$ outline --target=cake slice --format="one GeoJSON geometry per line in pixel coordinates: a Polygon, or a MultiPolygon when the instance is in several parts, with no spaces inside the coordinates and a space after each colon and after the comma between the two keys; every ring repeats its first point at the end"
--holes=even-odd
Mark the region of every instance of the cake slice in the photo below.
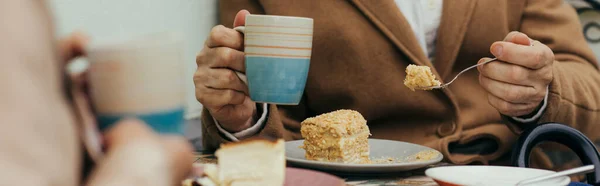
{"type": "Polygon", "coordinates": [[[220,185],[225,186],[282,186],[285,178],[285,156],[284,141],[281,139],[274,141],[263,139],[252,139],[235,143],[224,144],[217,150],[215,154],[218,159],[218,177],[220,185]]]}
{"type": "Polygon", "coordinates": [[[441,84],[435,77],[428,66],[419,66],[411,64],[406,68],[406,73],[407,73],[406,77],[404,81],[404,84],[413,91],[416,89],[429,90],[431,89],[426,87],[437,86],[441,84]]]}
{"type": "Polygon", "coordinates": [[[200,178],[192,179],[187,179],[182,182],[182,186],[218,186],[218,184],[214,183],[210,178],[206,177],[198,177],[200,178]]]}
{"type": "Polygon", "coordinates": [[[217,165],[213,164],[205,164],[203,167],[203,171],[204,177],[208,178],[209,179],[213,182],[216,184],[214,185],[219,185],[218,169],[217,165]]]}
{"type": "Polygon", "coordinates": [[[371,134],[364,118],[359,112],[351,110],[339,110],[332,112],[323,114],[312,118],[308,118],[301,123],[301,134],[304,139],[304,143],[302,147],[305,151],[305,159],[311,160],[331,162],[352,163],[360,164],[361,163],[369,163],[369,151],[368,138],[371,134]]]}

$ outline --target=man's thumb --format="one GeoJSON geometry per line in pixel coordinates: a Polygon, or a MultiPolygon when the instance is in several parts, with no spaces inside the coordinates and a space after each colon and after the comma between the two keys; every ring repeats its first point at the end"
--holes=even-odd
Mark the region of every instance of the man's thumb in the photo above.
{"type": "Polygon", "coordinates": [[[250,13],[249,11],[245,10],[240,10],[236,15],[234,19],[234,27],[241,26],[245,25],[245,21],[246,15],[249,15],[250,13]]]}

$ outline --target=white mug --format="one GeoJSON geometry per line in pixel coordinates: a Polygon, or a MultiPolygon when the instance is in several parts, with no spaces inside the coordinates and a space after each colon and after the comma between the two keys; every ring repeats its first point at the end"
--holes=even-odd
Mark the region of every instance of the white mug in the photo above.
{"type": "Polygon", "coordinates": [[[119,42],[91,45],[87,50],[90,63],[90,71],[89,76],[91,100],[97,117],[96,121],[102,131],[114,125],[117,121],[127,117],[133,117],[142,120],[159,133],[174,134],[183,134],[183,117],[185,100],[183,47],[181,39],[174,34],[166,33],[161,33],[119,42]]]}
{"type": "Polygon", "coordinates": [[[256,102],[277,104],[282,105],[297,105],[300,101],[304,91],[308,75],[312,50],[313,28],[313,18],[265,15],[247,15],[245,19],[245,26],[237,27],[234,29],[244,34],[244,46],[246,74],[237,73],[241,80],[248,85],[251,99],[256,102]]]}

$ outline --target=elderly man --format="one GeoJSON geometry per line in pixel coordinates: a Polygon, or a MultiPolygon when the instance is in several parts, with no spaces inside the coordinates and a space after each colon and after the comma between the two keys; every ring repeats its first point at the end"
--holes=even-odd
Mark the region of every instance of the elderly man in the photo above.
{"type": "MultiPolygon", "coordinates": [[[[458,1],[364,0],[332,1],[306,0],[243,0],[227,1],[220,1],[221,22],[228,26],[244,25],[244,17],[250,13],[310,17],[315,19],[313,47],[310,70],[303,99],[298,106],[283,106],[253,103],[247,95],[247,87],[238,79],[230,78],[235,71],[244,72],[243,35],[225,26],[215,26],[197,58],[198,70],[194,77],[197,98],[206,107],[203,113],[204,143],[209,148],[216,148],[222,143],[259,135],[284,138],[288,140],[299,139],[300,122],[309,117],[339,109],[354,109],[363,114],[374,138],[397,140],[426,145],[441,151],[448,162],[459,164],[498,164],[510,150],[520,130],[526,127],[549,121],[568,124],[584,132],[592,139],[597,139],[599,132],[596,124],[600,117],[600,76],[594,55],[585,42],[575,11],[561,0],[464,0],[458,1]],[[463,69],[494,57],[500,60],[465,73],[446,89],[414,92],[403,86],[404,71],[408,64],[426,65],[432,67],[436,76],[447,82],[463,69]]],[[[550,164],[537,162],[547,168],[550,164]]]]}

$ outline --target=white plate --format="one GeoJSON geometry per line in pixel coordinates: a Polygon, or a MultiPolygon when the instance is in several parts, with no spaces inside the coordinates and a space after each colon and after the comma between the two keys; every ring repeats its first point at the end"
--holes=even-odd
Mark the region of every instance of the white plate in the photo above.
{"type": "MultiPolygon", "coordinates": [[[[520,181],[530,178],[555,173],[554,171],[529,168],[498,166],[485,166],[450,166],[431,168],[425,171],[426,176],[430,177],[441,186],[462,185],[495,186],[504,186],[515,185],[520,181]]],[[[527,186],[567,186],[570,182],[570,178],[565,176],[529,185],[527,186]]]]}
{"type": "Polygon", "coordinates": [[[286,151],[286,159],[291,165],[325,171],[341,173],[379,173],[404,171],[416,169],[440,162],[443,158],[443,155],[438,151],[431,148],[411,143],[387,140],[373,139],[369,139],[370,153],[370,159],[375,159],[385,157],[390,157],[396,159],[403,160],[412,156],[421,151],[432,151],[438,155],[434,158],[427,160],[409,161],[405,161],[393,163],[379,164],[350,164],[327,162],[308,160],[305,159],[305,150],[298,147],[303,144],[303,140],[289,141],[285,143],[286,151]]]}

